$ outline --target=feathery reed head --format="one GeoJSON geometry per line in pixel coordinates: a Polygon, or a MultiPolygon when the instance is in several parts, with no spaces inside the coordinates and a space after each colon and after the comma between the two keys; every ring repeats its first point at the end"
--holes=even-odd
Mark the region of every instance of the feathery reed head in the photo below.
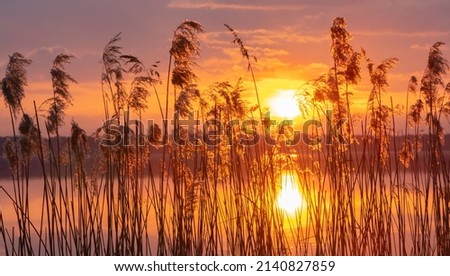
{"type": "Polygon", "coordinates": [[[8,162],[11,172],[15,172],[18,168],[19,160],[19,158],[17,154],[17,150],[16,145],[12,140],[8,138],[5,142],[3,146],[3,156],[8,162]]]}
{"type": "Polygon", "coordinates": [[[5,102],[11,109],[15,117],[22,108],[21,101],[24,96],[24,88],[27,84],[27,75],[25,67],[31,64],[31,60],[25,58],[22,54],[16,52],[9,57],[9,61],[6,68],[5,77],[1,80],[2,87],[2,91],[4,98],[5,102]]]}
{"type": "Polygon", "coordinates": [[[200,54],[200,44],[198,35],[204,32],[203,26],[198,22],[190,20],[185,20],[175,30],[171,48],[169,52],[174,59],[174,67],[171,80],[172,84],[180,88],[182,88],[196,80],[196,76],[193,72],[192,68],[197,64],[195,60],[200,54]]]}
{"type": "Polygon", "coordinates": [[[47,128],[50,133],[55,133],[58,127],[64,124],[64,117],[65,111],[68,106],[72,104],[72,97],[68,89],[70,83],[76,83],[76,80],[66,72],[65,68],[65,64],[68,64],[74,56],[61,53],[55,58],[53,62],[53,66],[50,72],[51,73],[53,92],[53,97],[47,99],[45,103],[49,103],[49,106],[46,124],[47,128]]]}
{"type": "Polygon", "coordinates": [[[330,48],[331,53],[335,61],[337,66],[344,66],[352,56],[353,50],[349,43],[352,37],[350,33],[347,30],[347,24],[345,18],[341,17],[336,17],[333,21],[331,29],[331,36],[332,42],[330,48]]]}
{"type": "Polygon", "coordinates": [[[71,147],[75,152],[80,151],[86,150],[87,146],[87,137],[86,133],[76,122],[72,120],[71,125],[71,132],[70,141],[71,147]]]}
{"type": "Polygon", "coordinates": [[[34,153],[36,153],[39,147],[39,133],[37,128],[33,121],[32,117],[27,114],[24,114],[21,121],[19,125],[19,130],[21,135],[20,138],[20,143],[22,155],[25,157],[30,157],[34,153]]]}

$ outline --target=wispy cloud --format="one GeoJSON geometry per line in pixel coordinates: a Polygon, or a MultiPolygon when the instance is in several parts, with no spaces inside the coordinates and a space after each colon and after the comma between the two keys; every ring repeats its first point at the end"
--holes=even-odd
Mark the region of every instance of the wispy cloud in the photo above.
{"type": "Polygon", "coordinates": [[[389,36],[410,37],[419,37],[423,38],[434,37],[442,37],[449,36],[450,32],[448,31],[438,31],[416,32],[408,32],[396,30],[361,30],[359,31],[353,31],[354,36],[355,35],[376,36],[389,36]]]}
{"type": "Polygon", "coordinates": [[[261,29],[251,30],[243,30],[238,33],[249,36],[249,44],[267,45],[276,44],[282,44],[287,42],[302,43],[320,43],[325,41],[329,39],[329,35],[327,33],[307,34],[301,31],[294,28],[288,27],[284,27],[276,30],[261,29]]]}
{"type": "MultiPolygon", "coordinates": [[[[269,46],[282,45],[286,43],[322,43],[329,40],[329,35],[325,32],[320,32],[313,34],[306,33],[291,27],[281,27],[277,30],[261,29],[250,29],[236,30],[243,40],[246,46],[269,46]]],[[[219,32],[210,32],[203,35],[203,41],[210,46],[223,47],[227,45],[231,45],[232,38],[228,31],[223,31],[219,32]]]]}
{"type": "MultiPolygon", "coordinates": [[[[411,49],[416,50],[429,51],[432,46],[432,44],[426,43],[424,44],[412,44],[410,47],[411,49]]],[[[444,45],[440,48],[443,50],[448,50],[449,47],[446,45],[444,45]]]]}
{"type": "MultiPolygon", "coordinates": [[[[45,46],[32,49],[24,53],[24,56],[32,59],[39,55],[43,53],[50,54],[69,53],[71,52],[66,48],[62,46],[58,45],[53,45],[55,46],[45,46]]],[[[0,60],[0,68],[6,65],[8,61],[8,59],[4,57],[1,58],[5,60],[0,60]]]]}
{"type": "Polygon", "coordinates": [[[63,53],[67,53],[71,54],[71,53],[67,48],[60,45],[55,45],[53,46],[45,46],[34,49],[31,50],[26,53],[25,52],[25,56],[32,58],[34,56],[40,53],[56,54],[63,53]]]}
{"type": "Polygon", "coordinates": [[[432,44],[414,44],[410,46],[411,49],[416,50],[421,50],[425,51],[430,49],[431,45],[432,44]]]}
{"type": "Polygon", "coordinates": [[[235,4],[219,2],[211,1],[201,1],[179,0],[175,0],[168,3],[168,8],[189,9],[208,9],[213,10],[220,9],[239,10],[243,10],[250,11],[248,10],[259,11],[271,11],[294,10],[300,10],[304,7],[300,5],[261,5],[239,4],[235,4]]]}

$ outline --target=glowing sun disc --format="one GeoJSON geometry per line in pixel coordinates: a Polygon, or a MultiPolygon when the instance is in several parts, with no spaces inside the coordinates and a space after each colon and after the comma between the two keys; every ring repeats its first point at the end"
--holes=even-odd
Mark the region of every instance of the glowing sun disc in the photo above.
{"type": "Polygon", "coordinates": [[[296,91],[294,90],[279,90],[275,96],[268,99],[268,103],[271,115],[285,119],[292,119],[300,115],[300,111],[298,105],[295,95],[296,91]]]}

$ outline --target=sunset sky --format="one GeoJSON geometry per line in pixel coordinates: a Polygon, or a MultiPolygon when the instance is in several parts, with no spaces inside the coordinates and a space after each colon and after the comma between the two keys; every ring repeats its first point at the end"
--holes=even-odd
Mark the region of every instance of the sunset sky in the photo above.
{"type": "MultiPolygon", "coordinates": [[[[429,47],[437,41],[450,43],[450,2],[446,0],[397,0],[369,1],[343,0],[337,1],[313,0],[309,1],[287,0],[276,1],[186,0],[155,1],[145,0],[119,1],[93,0],[64,1],[46,0],[3,0],[0,4],[0,75],[2,79],[9,54],[18,51],[34,62],[28,69],[28,85],[23,103],[26,111],[31,113],[33,99],[38,105],[51,96],[50,71],[52,60],[61,52],[73,54],[76,58],[66,69],[79,82],[70,89],[74,98],[73,105],[66,114],[66,126],[72,118],[90,133],[102,124],[103,112],[100,83],[102,51],[107,41],[121,31],[123,52],[137,56],[148,65],[160,60],[159,70],[164,80],[166,71],[173,30],[185,19],[195,20],[203,24],[205,31],[201,38],[201,55],[196,70],[201,88],[220,80],[234,83],[242,76],[248,87],[248,101],[254,101],[250,75],[236,45],[230,43],[234,39],[222,24],[227,23],[236,30],[250,51],[258,60],[254,67],[264,106],[270,106],[272,96],[287,90],[296,90],[304,83],[325,73],[331,65],[329,50],[330,40],[330,27],[333,19],[338,16],[346,18],[349,32],[353,35],[352,45],[356,49],[364,48],[375,63],[391,57],[399,58],[399,62],[388,78],[390,85],[387,92],[398,103],[402,103],[410,75],[416,75],[420,78],[425,67],[429,47]]],[[[353,102],[356,110],[364,110],[370,88],[365,77],[364,83],[356,88],[353,102]]],[[[2,98],[0,106],[0,135],[11,134],[9,115],[2,98]]],[[[149,102],[150,109],[146,116],[153,117],[157,113],[155,96],[149,102]]],[[[165,86],[158,87],[160,94],[164,94],[165,86]]],[[[449,59],[447,48],[443,47],[444,52],[449,59]]]]}

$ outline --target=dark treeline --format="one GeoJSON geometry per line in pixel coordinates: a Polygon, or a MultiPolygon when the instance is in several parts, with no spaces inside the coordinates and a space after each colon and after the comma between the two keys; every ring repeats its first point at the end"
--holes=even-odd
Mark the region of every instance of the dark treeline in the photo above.
{"type": "MultiPolygon", "coordinates": [[[[99,152],[99,145],[100,143],[95,137],[89,136],[87,139],[88,143],[86,161],[86,170],[89,175],[91,175],[95,169],[95,164],[98,160],[99,152]]],[[[37,158],[32,158],[30,165],[30,177],[37,178],[42,177],[42,169],[37,158]]],[[[11,172],[8,166],[8,161],[4,158],[0,158],[0,178],[7,179],[11,177],[11,172]]],[[[297,152],[306,154],[310,148],[305,142],[301,141],[297,145],[293,146],[292,145],[284,146],[284,150],[287,152],[294,147],[297,152]]],[[[153,154],[153,158],[152,162],[154,167],[156,168],[163,151],[162,148],[155,144],[152,154],[153,154]]],[[[447,157],[450,158],[450,135],[445,135],[442,149],[447,157]]],[[[399,135],[397,136],[391,137],[391,143],[393,143],[395,138],[396,144],[401,145],[405,140],[405,138],[413,138],[412,134],[407,137],[399,135]]],[[[364,145],[360,142],[356,147],[359,152],[364,152],[364,145]]],[[[0,137],[0,148],[3,148],[3,146],[8,137],[0,137]]],[[[60,144],[64,144],[69,141],[69,137],[60,137],[60,144]]],[[[362,136],[356,135],[355,138],[358,141],[362,141],[362,136]]],[[[425,141],[427,136],[424,134],[420,140],[425,141]]],[[[393,159],[392,162],[400,162],[399,160],[393,159]]],[[[261,142],[258,147],[260,147],[265,142],[261,142]]],[[[322,145],[326,145],[324,138],[322,145]]],[[[49,166],[50,165],[47,161],[45,165],[49,166]]],[[[143,176],[148,176],[145,172],[143,176]]],[[[264,141],[263,137],[260,141],[264,141]]],[[[50,144],[56,145],[56,143],[52,143],[50,144]]]]}

